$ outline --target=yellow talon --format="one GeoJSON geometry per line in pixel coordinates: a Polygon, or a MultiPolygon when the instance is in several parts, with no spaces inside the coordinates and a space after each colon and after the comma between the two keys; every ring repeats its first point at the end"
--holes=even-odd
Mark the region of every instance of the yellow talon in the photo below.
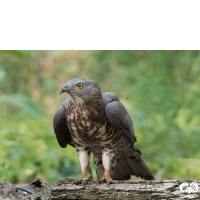
{"type": "Polygon", "coordinates": [[[111,181],[109,182],[114,184],[118,182],[113,180],[112,179],[110,176],[108,171],[106,170],[105,169],[103,177],[102,176],[101,180],[111,181]]]}

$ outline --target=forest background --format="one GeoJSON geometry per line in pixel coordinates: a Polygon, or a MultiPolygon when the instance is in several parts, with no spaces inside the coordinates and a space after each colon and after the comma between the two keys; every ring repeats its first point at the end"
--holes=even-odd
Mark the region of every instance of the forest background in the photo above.
{"type": "Polygon", "coordinates": [[[0,51],[0,181],[16,183],[30,182],[37,178],[41,178],[54,182],[69,177],[80,178],[81,174],[80,165],[74,148],[70,147],[63,149],[57,143],[53,129],[53,117],[57,109],[65,99],[69,98],[68,94],[59,95],[60,88],[65,85],[68,80],[78,77],[83,77],[91,79],[99,83],[103,92],[112,92],[116,93],[131,115],[138,141],[134,146],[141,150],[144,158],[150,167],[157,180],[168,179],[177,179],[181,180],[194,179],[200,179],[200,88],[200,51],[0,51]]]}

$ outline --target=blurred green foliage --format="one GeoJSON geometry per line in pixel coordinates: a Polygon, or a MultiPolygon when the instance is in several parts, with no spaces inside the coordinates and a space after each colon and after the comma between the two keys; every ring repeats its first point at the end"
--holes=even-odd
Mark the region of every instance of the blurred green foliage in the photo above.
{"type": "Polygon", "coordinates": [[[0,51],[0,158],[0,181],[15,182],[29,182],[39,177],[55,182],[70,176],[76,178],[81,174],[79,162],[74,148],[70,147],[63,149],[57,143],[52,125],[53,117],[57,109],[64,100],[70,96],[66,95],[59,96],[60,88],[69,80],[76,77],[85,77],[94,80],[100,84],[103,92],[113,92],[117,94],[130,113],[133,120],[135,130],[138,140],[135,146],[142,151],[144,157],[157,179],[177,179],[181,180],[192,179],[200,179],[200,153],[199,149],[200,139],[200,51],[194,51],[0,51]]]}

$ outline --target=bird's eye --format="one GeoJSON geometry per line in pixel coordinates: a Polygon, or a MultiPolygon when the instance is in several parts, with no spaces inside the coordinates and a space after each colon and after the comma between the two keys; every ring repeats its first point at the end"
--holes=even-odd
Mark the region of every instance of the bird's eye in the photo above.
{"type": "Polygon", "coordinates": [[[77,87],[78,89],[82,89],[83,87],[83,85],[82,84],[78,84],[77,87]]]}

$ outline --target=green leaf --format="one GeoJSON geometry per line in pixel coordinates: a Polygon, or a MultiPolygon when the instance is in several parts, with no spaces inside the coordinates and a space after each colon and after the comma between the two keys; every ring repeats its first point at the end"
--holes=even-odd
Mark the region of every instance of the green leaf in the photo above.
{"type": "Polygon", "coordinates": [[[31,98],[26,96],[17,94],[12,94],[14,95],[4,96],[0,96],[0,101],[4,101],[4,102],[18,106],[22,108],[33,116],[39,118],[43,116],[43,113],[41,108],[39,104],[35,103],[31,98]]]}

